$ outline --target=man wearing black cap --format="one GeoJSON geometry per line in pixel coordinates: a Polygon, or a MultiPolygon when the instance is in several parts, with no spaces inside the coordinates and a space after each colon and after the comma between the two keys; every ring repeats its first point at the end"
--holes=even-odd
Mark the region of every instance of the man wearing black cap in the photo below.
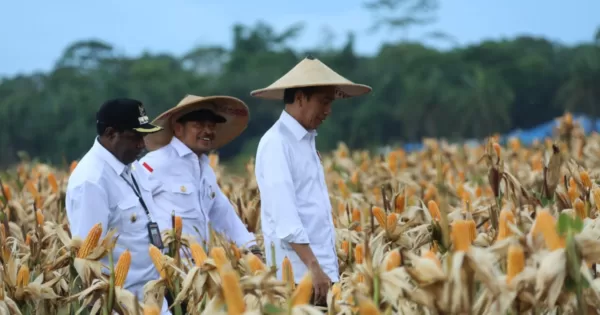
{"type": "MultiPolygon", "coordinates": [[[[141,102],[133,99],[113,99],[104,103],[96,114],[97,136],[92,147],[81,160],[69,178],[66,196],[66,209],[72,235],[84,239],[93,226],[99,223],[102,225],[102,238],[111,228],[117,231],[118,241],[113,254],[115,262],[125,250],[129,250],[133,258],[124,287],[138,296],[139,301],[144,301],[143,287],[148,281],[158,279],[159,275],[153,264],[148,251],[150,244],[162,248],[158,227],[153,217],[155,205],[152,199],[152,194],[158,191],[161,186],[156,182],[152,182],[142,170],[136,159],[145,147],[144,137],[163,129],[150,123],[141,102]]],[[[167,309],[167,303],[163,301],[163,314],[171,314],[167,309]]],[[[107,257],[102,262],[108,266],[107,257]]]]}

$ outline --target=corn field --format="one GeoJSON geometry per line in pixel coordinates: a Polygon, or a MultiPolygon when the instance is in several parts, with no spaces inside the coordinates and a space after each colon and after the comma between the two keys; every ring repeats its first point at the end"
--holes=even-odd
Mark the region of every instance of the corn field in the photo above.
{"type": "MultiPolygon", "coordinates": [[[[500,146],[497,137],[491,137],[481,146],[456,145],[426,138],[423,151],[410,153],[398,149],[384,156],[374,156],[366,152],[350,152],[344,144],[323,159],[332,205],[341,278],[329,291],[326,309],[309,305],[312,289],[311,274],[306,274],[297,286],[293,281],[293,270],[286,259],[280,267],[268,256],[264,262],[214,232],[207,247],[195,242],[192,236],[183,234],[181,218],[173,217],[173,229],[162,231],[165,244],[173,255],[163,253],[151,245],[148,249],[161,278],[146,284],[144,301],[123,288],[132,257],[127,251],[107,267],[111,274],[103,274],[101,259],[111,254],[116,238],[113,230],[101,237],[104,226],[96,225],[83,240],[71,237],[64,207],[65,190],[70,170],[63,170],[25,160],[14,169],[6,170],[2,177],[0,201],[0,314],[158,314],[166,291],[175,296],[172,314],[181,314],[181,303],[187,303],[187,314],[430,314],[595,314],[600,306],[600,278],[596,278],[596,263],[600,261],[600,225],[597,218],[600,211],[600,135],[584,136],[581,128],[567,113],[560,121],[552,139],[543,139],[527,148],[514,138],[500,146]],[[283,268],[283,280],[275,279],[277,268],[283,268]]],[[[223,190],[250,231],[257,235],[259,244],[264,248],[260,230],[260,201],[252,161],[248,162],[246,176],[229,175],[214,154],[209,158],[223,190]]]]}

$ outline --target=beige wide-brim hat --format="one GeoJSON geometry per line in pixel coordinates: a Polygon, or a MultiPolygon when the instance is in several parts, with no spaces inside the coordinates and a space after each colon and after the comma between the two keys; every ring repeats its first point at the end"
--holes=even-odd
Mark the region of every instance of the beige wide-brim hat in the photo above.
{"type": "Polygon", "coordinates": [[[187,95],[174,107],[160,114],[152,123],[163,128],[161,131],[145,136],[146,148],[150,151],[156,150],[170,143],[174,135],[173,133],[172,124],[183,115],[201,109],[207,109],[226,119],[226,122],[221,123],[217,123],[215,139],[213,141],[213,149],[218,149],[231,141],[237,137],[246,129],[249,119],[249,110],[246,104],[242,101],[234,97],[226,96],[212,96],[204,97],[192,95],[187,95]]]}
{"type": "Polygon", "coordinates": [[[275,100],[283,100],[284,94],[284,90],[290,88],[328,86],[332,86],[336,87],[335,99],[341,99],[354,97],[369,93],[373,89],[366,85],[354,83],[340,75],[319,60],[309,56],[303,60],[283,76],[268,87],[252,91],[250,95],[259,98],[275,100]]]}

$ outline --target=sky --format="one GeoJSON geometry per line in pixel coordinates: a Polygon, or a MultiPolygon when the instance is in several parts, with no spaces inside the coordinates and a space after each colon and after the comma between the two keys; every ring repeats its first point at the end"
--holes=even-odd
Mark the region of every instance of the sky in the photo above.
{"type": "MultiPolygon", "coordinates": [[[[194,0],[105,0],[101,1],[83,0],[0,0],[0,77],[50,70],[67,46],[77,40],[100,39],[111,44],[120,52],[134,56],[146,51],[182,55],[194,47],[205,45],[231,46],[233,24],[238,23],[250,25],[262,20],[280,31],[298,22],[304,22],[305,30],[292,46],[300,48],[311,48],[323,43],[327,29],[335,33],[334,46],[342,45],[348,30],[356,33],[356,50],[362,54],[375,54],[383,42],[398,40],[407,34],[383,30],[375,34],[367,32],[374,20],[374,14],[363,7],[364,0],[288,0],[220,1],[194,0]]],[[[456,42],[426,42],[441,49],[471,44],[487,39],[512,38],[519,35],[541,36],[570,45],[591,40],[600,25],[600,0],[441,0],[436,23],[408,33],[408,38],[417,39],[426,32],[440,30],[454,37],[456,42]]]]}

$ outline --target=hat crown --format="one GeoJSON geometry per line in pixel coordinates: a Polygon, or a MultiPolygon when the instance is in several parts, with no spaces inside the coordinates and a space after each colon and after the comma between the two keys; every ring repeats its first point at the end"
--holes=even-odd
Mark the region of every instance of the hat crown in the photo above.
{"type": "Polygon", "coordinates": [[[341,76],[319,60],[310,56],[309,56],[299,63],[278,80],[274,82],[271,86],[288,85],[313,85],[320,84],[325,85],[348,84],[353,84],[353,82],[341,76]]]}

